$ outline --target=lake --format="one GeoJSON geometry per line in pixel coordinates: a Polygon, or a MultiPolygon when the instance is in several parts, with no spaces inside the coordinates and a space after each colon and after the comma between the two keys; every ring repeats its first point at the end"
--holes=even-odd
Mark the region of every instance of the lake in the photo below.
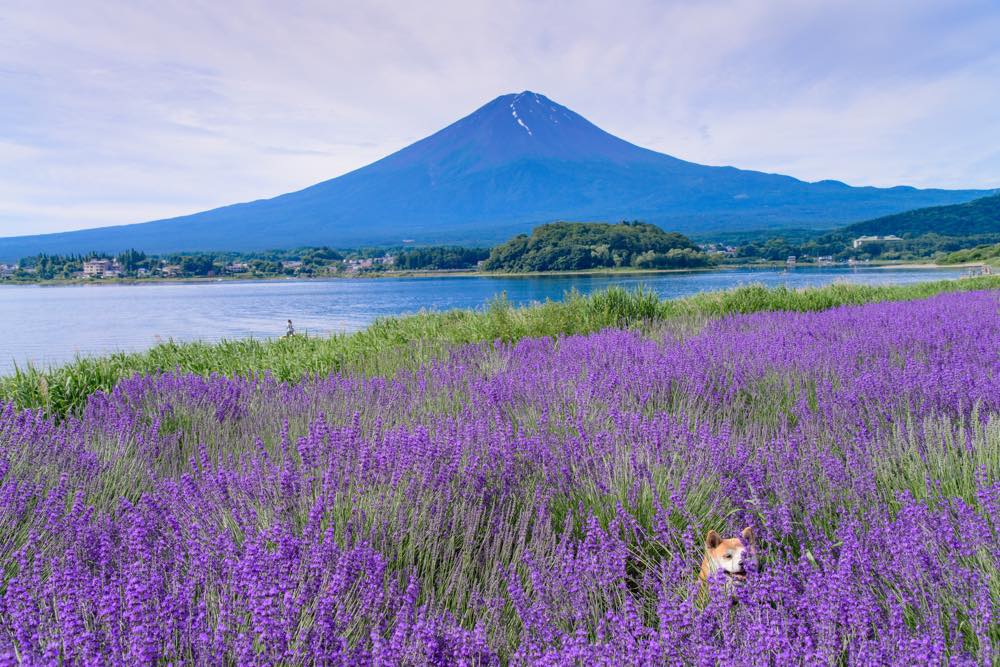
{"type": "Polygon", "coordinates": [[[510,277],[451,276],[447,277],[172,283],[129,285],[0,286],[0,374],[10,373],[16,364],[50,365],[66,362],[78,354],[86,355],[143,350],[168,337],[181,341],[247,337],[269,338],[283,335],[287,318],[292,319],[297,331],[320,335],[361,329],[378,317],[410,313],[425,309],[477,308],[503,292],[516,304],[560,298],[571,288],[586,294],[615,284],[628,288],[643,285],[665,298],[677,298],[703,291],[724,289],[751,283],[800,287],[842,282],[874,284],[903,283],[962,277],[961,269],[797,268],[787,272],[774,269],[745,269],[676,273],[510,277]]]}

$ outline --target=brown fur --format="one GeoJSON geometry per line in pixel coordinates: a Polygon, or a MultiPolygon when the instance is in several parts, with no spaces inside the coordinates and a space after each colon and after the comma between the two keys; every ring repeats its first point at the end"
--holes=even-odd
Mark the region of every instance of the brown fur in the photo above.
{"type": "Polygon", "coordinates": [[[720,570],[725,571],[730,578],[739,580],[745,578],[746,574],[743,565],[744,559],[756,552],[753,532],[751,527],[745,527],[742,532],[742,540],[738,537],[723,539],[716,531],[712,530],[707,534],[705,542],[705,554],[701,565],[700,578],[703,582],[707,582],[708,578],[720,570]]]}

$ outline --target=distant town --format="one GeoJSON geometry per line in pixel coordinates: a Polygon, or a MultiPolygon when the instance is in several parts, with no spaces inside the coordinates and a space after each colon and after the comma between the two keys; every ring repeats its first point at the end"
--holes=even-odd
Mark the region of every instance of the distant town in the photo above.
{"type": "Polygon", "coordinates": [[[80,282],[191,279],[256,279],[282,277],[357,277],[418,272],[507,272],[511,273],[618,269],[627,270],[690,269],[748,265],[827,266],[932,260],[946,265],[995,258],[994,246],[979,241],[997,241],[989,234],[963,238],[931,235],[864,234],[852,237],[843,230],[824,233],[814,232],[795,239],[794,232],[783,235],[751,234],[729,241],[696,241],[637,220],[616,223],[551,223],[535,228],[531,235],[521,234],[493,248],[473,248],[461,246],[413,246],[408,239],[398,247],[343,250],[321,247],[253,252],[201,252],[154,255],[136,249],[114,254],[92,252],[84,255],[36,255],[11,263],[0,263],[0,281],[26,283],[53,281],[80,282]]]}
{"type": "Polygon", "coordinates": [[[230,253],[198,253],[157,256],[134,250],[112,256],[96,253],[80,256],[39,255],[22,259],[16,263],[0,264],[0,279],[36,281],[40,280],[93,281],[121,279],[165,279],[210,277],[345,276],[391,270],[396,264],[398,253],[360,254],[348,256],[328,248],[305,248],[288,251],[277,251],[244,256],[229,257],[230,253]]]}

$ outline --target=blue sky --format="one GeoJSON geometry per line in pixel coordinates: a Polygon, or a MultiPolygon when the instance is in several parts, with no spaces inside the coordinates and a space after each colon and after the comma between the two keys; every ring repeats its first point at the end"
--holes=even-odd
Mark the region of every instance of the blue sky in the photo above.
{"type": "Polygon", "coordinates": [[[729,164],[816,180],[832,177],[855,185],[1000,188],[1000,4],[995,0],[820,2],[750,0],[710,2],[392,2],[93,2],[0,0],[0,237],[144,221],[280,194],[350,171],[435,131],[500,94],[531,88],[573,109],[605,129],[640,145],[704,164],[729,164]]]}

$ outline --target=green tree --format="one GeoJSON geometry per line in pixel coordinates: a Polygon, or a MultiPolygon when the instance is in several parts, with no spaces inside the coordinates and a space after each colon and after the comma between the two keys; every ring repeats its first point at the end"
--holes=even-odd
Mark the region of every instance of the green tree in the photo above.
{"type": "Polygon", "coordinates": [[[706,266],[709,259],[685,236],[663,230],[656,226],[638,221],[624,221],[616,224],[598,223],[552,223],[536,227],[530,236],[521,234],[494,248],[484,263],[485,270],[517,272],[591,269],[596,268],[637,267],[671,268],[683,266],[706,266]],[[682,254],[669,254],[675,251],[687,251],[682,254]]]}

